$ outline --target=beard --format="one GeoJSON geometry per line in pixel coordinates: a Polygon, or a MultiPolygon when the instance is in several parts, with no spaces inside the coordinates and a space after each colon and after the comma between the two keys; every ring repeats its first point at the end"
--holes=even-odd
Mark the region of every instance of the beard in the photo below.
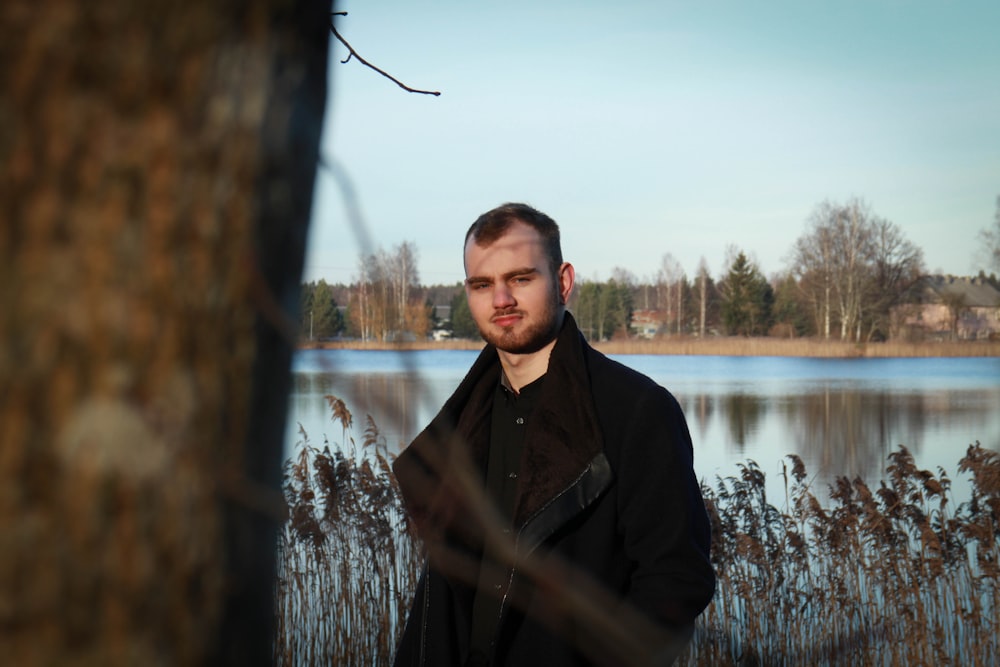
{"type": "MultiPolygon", "coordinates": [[[[514,327],[500,327],[498,331],[491,321],[486,327],[480,326],[480,334],[485,341],[502,351],[513,354],[530,354],[538,351],[555,339],[558,334],[561,322],[561,311],[557,308],[555,299],[547,303],[546,308],[532,320],[522,319],[520,323],[526,325],[519,331],[514,327]]],[[[510,309],[494,314],[498,316],[509,314],[525,315],[524,311],[516,309],[510,309]]]]}

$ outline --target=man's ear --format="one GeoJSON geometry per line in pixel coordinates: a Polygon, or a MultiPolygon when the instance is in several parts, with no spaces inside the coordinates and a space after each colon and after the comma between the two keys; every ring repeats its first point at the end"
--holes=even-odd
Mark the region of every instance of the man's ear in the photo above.
{"type": "Polygon", "coordinates": [[[575,270],[571,263],[565,262],[559,268],[557,277],[559,290],[560,303],[564,305],[567,303],[575,282],[575,270]]]}

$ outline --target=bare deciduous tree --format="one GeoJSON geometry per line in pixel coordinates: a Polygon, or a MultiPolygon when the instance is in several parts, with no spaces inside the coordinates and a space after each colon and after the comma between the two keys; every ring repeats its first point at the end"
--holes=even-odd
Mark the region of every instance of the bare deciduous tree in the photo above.
{"type": "Polygon", "coordinates": [[[704,338],[706,333],[707,313],[707,307],[709,295],[709,283],[711,280],[707,263],[704,257],[700,258],[696,280],[697,286],[699,321],[699,337],[704,338]]]}
{"type": "Polygon", "coordinates": [[[980,252],[980,260],[982,267],[986,270],[992,271],[1000,273],[1000,196],[998,196],[996,202],[996,209],[993,222],[989,227],[983,229],[978,233],[977,237],[981,245],[980,252]]]}
{"type": "Polygon", "coordinates": [[[665,312],[664,329],[668,334],[671,329],[671,323],[679,333],[682,318],[680,314],[681,306],[681,284],[684,274],[682,266],[678,260],[670,253],[665,253],[661,261],[661,265],[658,275],[657,289],[660,299],[660,306],[665,312]]]}
{"type": "Polygon", "coordinates": [[[417,250],[412,242],[404,242],[395,248],[393,254],[381,249],[371,255],[359,258],[359,272],[349,310],[356,333],[364,340],[386,341],[405,333],[420,337],[426,336],[429,328],[429,320],[423,303],[417,302],[415,297],[419,283],[419,274],[417,268],[417,250]]]}
{"type": "Polygon", "coordinates": [[[873,225],[872,239],[873,243],[872,255],[873,287],[870,300],[866,305],[868,325],[868,339],[877,334],[886,338],[891,335],[891,311],[918,281],[925,271],[922,251],[905,238],[898,226],[888,220],[876,218],[873,225]]]}
{"type": "Polygon", "coordinates": [[[826,222],[832,234],[833,246],[833,285],[840,324],[840,339],[846,340],[853,335],[857,341],[860,337],[860,331],[863,305],[873,286],[869,269],[872,259],[872,219],[868,205],[859,200],[853,199],[845,205],[836,208],[826,222]]]}
{"type": "Polygon", "coordinates": [[[833,311],[833,293],[835,270],[834,261],[834,234],[828,222],[838,215],[836,206],[829,202],[824,202],[816,207],[809,220],[810,232],[802,236],[796,241],[793,252],[793,271],[805,296],[812,306],[817,329],[827,340],[831,334],[833,311]]]}
{"type": "Polygon", "coordinates": [[[906,239],[896,225],[873,214],[869,206],[861,200],[853,199],[844,204],[824,202],[817,206],[809,220],[809,231],[797,240],[793,250],[792,269],[806,298],[813,306],[819,330],[829,339],[833,321],[839,325],[841,340],[861,340],[863,330],[870,339],[877,331],[887,336],[889,327],[889,311],[923,271],[922,253],[906,239]]]}

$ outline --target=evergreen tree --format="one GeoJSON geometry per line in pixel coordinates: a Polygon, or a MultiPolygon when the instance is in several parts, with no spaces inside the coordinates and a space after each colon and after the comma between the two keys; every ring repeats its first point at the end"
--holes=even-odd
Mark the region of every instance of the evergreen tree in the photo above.
{"type": "Polygon", "coordinates": [[[753,336],[766,334],[770,326],[774,297],[773,290],[756,266],[740,251],[732,262],[728,272],[721,286],[723,324],[727,333],[733,335],[753,336]]]}
{"type": "Polygon", "coordinates": [[[316,282],[302,284],[300,316],[300,337],[305,340],[317,340],[335,337],[345,331],[345,319],[336,302],[334,288],[322,279],[316,282]]]}
{"type": "Polygon", "coordinates": [[[313,293],[315,287],[315,283],[302,283],[300,293],[300,302],[298,311],[299,315],[299,339],[308,341],[311,337],[310,320],[310,314],[312,309],[313,293]]]}
{"type": "Polygon", "coordinates": [[[464,290],[456,293],[452,299],[450,305],[452,332],[453,336],[457,338],[474,339],[479,337],[479,330],[472,317],[464,290]]]}
{"type": "Polygon", "coordinates": [[[310,328],[314,339],[322,339],[335,337],[344,330],[344,319],[333,296],[333,289],[323,280],[319,280],[312,292],[312,297],[309,314],[311,317],[310,328]]]}
{"type": "Polygon", "coordinates": [[[808,304],[804,303],[802,295],[794,276],[789,273],[778,279],[775,290],[773,317],[775,331],[773,335],[787,337],[797,337],[815,333],[815,329],[809,331],[812,323],[810,316],[808,304]]]}
{"type": "Polygon", "coordinates": [[[627,332],[633,309],[633,287],[627,281],[612,279],[606,282],[582,281],[571,299],[571,310],[582,333],[590,340],[608,340],[618,332],[627,332]]]}
{"type": "Polygon", "coordinates": [[[605,324],[607,337],[611,337],[620,331],[627,336],[632,315],[633,307],[633,297],[631,287],[628,283],[612,279],[606,284],[605,289],[607,308],[607,313],[605,324]]]}
{"type": "Polygon", "coordinates": [[[579,283],[573,294],[571,309],[582,333],[588,340],[599,340],[603,334],[602,325],[602,317],[599,311],[601,286],[598,282],[584,281],[579,283]]]}

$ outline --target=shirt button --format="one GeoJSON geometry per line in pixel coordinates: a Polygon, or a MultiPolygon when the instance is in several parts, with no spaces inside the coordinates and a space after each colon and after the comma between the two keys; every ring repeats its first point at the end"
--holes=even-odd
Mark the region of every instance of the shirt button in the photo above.
{"type": "Polygon", "coordinates": [[[509,479],[516,479],[517,477],[517,473],[515,472],[511,472],[507,475],[509,479]]]}
{"type": "Polygon", "coordinates": [[[502,584],[496,584],[495,583],[494,588],[496,591],[500,591],[502,588],[502,584]]]}
{"type": "Polygon", "coordinates": [[[514,421],[519,425],[523,425],[524,423],[524,419],[523,417],[519,417],[514,421]]]}

